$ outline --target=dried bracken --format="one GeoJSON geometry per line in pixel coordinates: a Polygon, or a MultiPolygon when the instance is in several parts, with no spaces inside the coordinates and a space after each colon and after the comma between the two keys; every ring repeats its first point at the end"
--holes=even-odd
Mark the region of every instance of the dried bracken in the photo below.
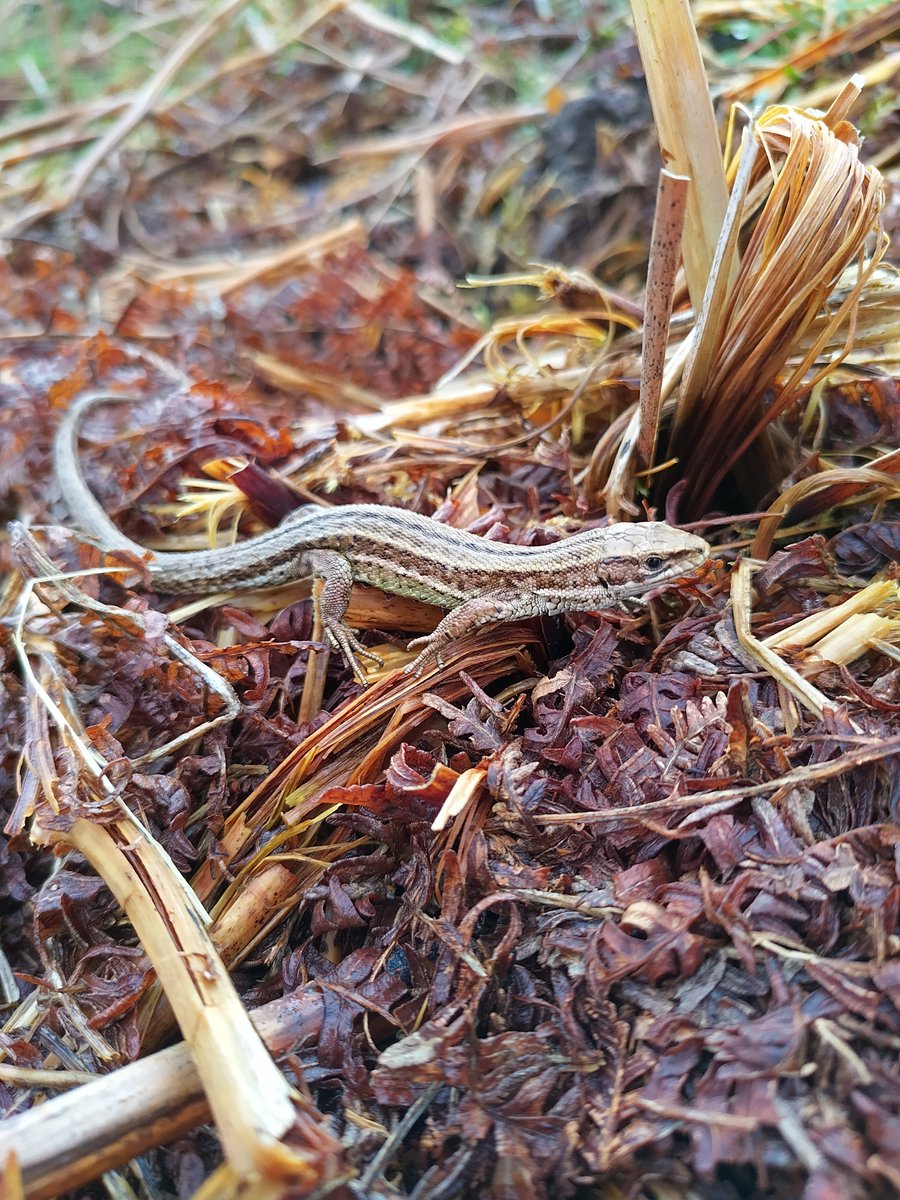
{"type": "MultiPolygon", "coordinates": [[[[417,25],[360,2],[319,4],[288,21],[236,2],[174,10],[157,67],[135,92],[66,104],[2,129],[4,229],[23,232],[0,263],[0,485],[16,522],[3,546],[0,742],[5,838],[0,847],[0,1164],[4,1194],[40,1197],[122,1194],[378,1197],[720,1196],[725,1200],[887,1200],[899,1191],[900,651],[896,285],[884,264],[882,171],[891,174],[890,134],[863,155],[845,119],[850,92],[837,85],[830,116],[780,104],[746,127],[740,165],[720,169],[718,143],[690,161],[714,163],[724,188],[689,210],[686,284],[668,260],[659,295],[639,296],[652,203],[651,129],[629,37],[589,50],[579,25],[504,4],[461,26],[417,25]],[[642,606],[488,627],[419,679],[403,674],[405,640],[435,626],[430,606],[358,587],[347,618],[384,660],[365,692],[317,637],[306,585],[169,605],[152,595],[144,561],[82,542],[56,494],[47,451],[61,412],[92,388],[133,398],[90,412],[80,450],[86,478],[112,518],[144,546],[181,550],[224,544],[278,522],[299,500],[399,504],[493,539],[532,545],[654,502],[673,520],[690,516],[715,548],[705,569],[642,606]],[[608,83],[587,98],[535,107],[504,88],[511,49],[555,40],[608,83]],[[735,198],[718,252],[707,235],[728,178],[735,198]],[[714,260],[715,277],[701,304],[696,263],[714,260]],[[449,286],[470,270],[478,292],[449,286]]],[[[868,17],[793,56],[867,46],[885,30],[868,17]]],[[[748,62],[747,95],[763,84],[748,62]]]]}

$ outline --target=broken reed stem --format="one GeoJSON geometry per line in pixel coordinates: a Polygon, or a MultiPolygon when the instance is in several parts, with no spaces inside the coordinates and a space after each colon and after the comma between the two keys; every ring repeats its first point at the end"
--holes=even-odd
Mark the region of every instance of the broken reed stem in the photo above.
{"type": "Polygon", "coordinates": [[[669,324],[673,308],[675,283],[682,250],[682,237],[690,179],[662,170],[659,179],[648,269],[639,398],[640,428],[637,443],[637,461],[643,469],[652,466],[657,442],[669,324]]]}
{"type": "MultiPolygon", "coordinates": [[[[629,411],[627,423],[608,471],[607,481],[602,493],[609,518],[615,521],[638,515],[640,510],[632,498],[634,479],[635,457],[645,470],[653,464],[661,417],[674,408],[672,393],[682,372],[691,343],[689,338],[678,345],[666,361],[675,284],[680,259],[686,200],[690,182],[687,178],[662,171],[658,190],[647,282],[639,403],[629,411]]],[[[586,494],[591,496],[596,475],[593,461],[585,480],[586,494]]],[[[616,422],[612,422],[604,438],[614,431],[616,422]]],[[[604,441],[602,437],[595,448],[595,454],[604,441]]]]}
{"type": "Polygon", "coordinates": [[[805,676],[816,674],[833,664],[846,665],[868,651],[875,642],[893,643],[900,632],[900,597],[896,580],[883,579],[875,581],[849,596],[847,600],[802,618],[793,624],[767,637],[763,645],[776,652],[785,649],[802,650],[807,655],[801,665],[805,676]]]}
{"type": "MultiPolygon", "coordinates": [[[[56,774],[47,723],[43,733],[34,734],[31,759],[44,765],[36,773],[36,788],[42,789],[51,832],[42,830],[42,808],[38,805],[31,837],[60,840],[82,853],[122,906],[152,964],[190,1047],[222,1140],[224,1155],[235,1177],[262,1199],[282,1196],[286,1184],[315,1187],[333,1174],[336,1145],[323,1129],[306,1128],[294,1147],[282,1139],[296,1136],[297,1122],[291,1089],[254,1030],[207,930],[209,917],[160,844],[123,801],[130,781],[127,775],[117,790],[112,781],[113,763],[82,738],[33,669],[28,652],[26,617],[34,583],[31,579],[23,592],[19,623],[14,638],[31,700],[56,724],[68,748],[83,764],[83,773],[56,774]],[[89,795],[86,802],[79,786],[82,778],[89,795]]],[[[23,567],[45,570],[48,562],[24,529],[13,528],[13,543],[23,567]]],[[[141,627],[142,616],[89,602],[105,620],[141,627]]],[[[58,585],[66,600],[79,602],[80,590],[63,578],[58,585]]]]}
{"type": "Polygon", "coordinates": [[[731,601],[736,634],[742,648],[811,712],[821,720],[826,712],[834,703],[823,693],[812,685],[797,671],[783,660],[767,645],[752,634],[752,564],[747,558],[740,558],[732,572],[731,601]]]}
{"type": "MultiPolygon", "coordinates": [[[[167,1145],[210,1120],[210,1106],[187,1043],[182,1041],[131,1063],[0,1122],[0,1164],[15,1151],[28,1200],[51,1200],[62,1192],[85,1186],[96,1178],[159,1145],[167,1145]]],[[[313,982],[254,1011],[250,1018],[272,1056],[283,1056],[315,1038],[321,1029],[324,1012],[323,992],[313,982]]]]}
{"type": "Polygon", "coordinates": [[[189,1046],[211,1108],[227,1160],[238,1178],[256,1186],[255,1196],[278,1198],[282,1191],[279,1181],[296,1178],[314,1182],[318,1175],[313,1159],[281,1143],[295,1122],[289,1085],[270,1057],[249,1019],[211,940],[180,897],[183,882],[163,849],[121,821],[110,827],[78,817],[73,823],[66,839],[84,854],[124,909],[159,976],[189,1046]]]}

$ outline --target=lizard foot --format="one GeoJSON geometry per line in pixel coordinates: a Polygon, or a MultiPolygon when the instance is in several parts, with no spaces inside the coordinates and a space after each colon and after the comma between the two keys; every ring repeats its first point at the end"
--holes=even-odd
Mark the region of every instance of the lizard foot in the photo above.
{"type": "Polygon", "coordinates": [[[434,634],[412,639],[407,645],[408,650],[421,646],[422,650],[415,659],[403,668],[405,674],[419,677],[430,661],[434,659],[441,670],[445,668],[445,663],[442,652],[444,642],[435,643],[434,634]]]}
{"type": "Polygon", "coordinates": [[[368,660],[380,667],[384,665],[383,658],[362,645],[352,630],[340,620],[324,620],[326,637],[329,643],[341,652],[346,662],[350,667],[356,680],[364,687],[368,686],[368,681],[359,660],[361,658],[368,660]]]}

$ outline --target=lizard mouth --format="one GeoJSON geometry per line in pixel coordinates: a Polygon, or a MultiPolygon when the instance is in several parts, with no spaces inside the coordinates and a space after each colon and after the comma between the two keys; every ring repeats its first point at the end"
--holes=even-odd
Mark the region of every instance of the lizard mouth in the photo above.
{"type": "Polygon", "coordinates": [[[627,594],[632,595],[642,594],[657,590],[661,591],[683,583],[689,583],[703,564],[708,561],[711,555],[709,547],[685,552],[676,562],[670,562],[655,575],[648,575],[627,587],[627,594]]]}

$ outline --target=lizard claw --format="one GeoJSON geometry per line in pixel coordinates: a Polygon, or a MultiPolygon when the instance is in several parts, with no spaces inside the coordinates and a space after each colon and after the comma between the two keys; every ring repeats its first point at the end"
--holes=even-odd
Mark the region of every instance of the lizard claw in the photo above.
{"type": "Polygon", "coordinates": [[[438,666],[442,671],[446,666],[442,652],[443,647],[441,643],[435,644],[434,634],[413,639],[407,643],[407,649],[411,650],[419,646],[423,647],[417,657],[403,668],[405,674],[419,677],[431,659],[436,660],[438,666]]]}
{"type": "Polygon", "coordinates": [[[385,664],[383,658],[362,645],[352,630],[342,622],[333,619],[325,621],[326,638],[330,644],[339,650],[350,667],[356,680],[364,687],[368,686],[368,681],[358,659],[362,658],[368,660],[381,667],[385,664]]]}

